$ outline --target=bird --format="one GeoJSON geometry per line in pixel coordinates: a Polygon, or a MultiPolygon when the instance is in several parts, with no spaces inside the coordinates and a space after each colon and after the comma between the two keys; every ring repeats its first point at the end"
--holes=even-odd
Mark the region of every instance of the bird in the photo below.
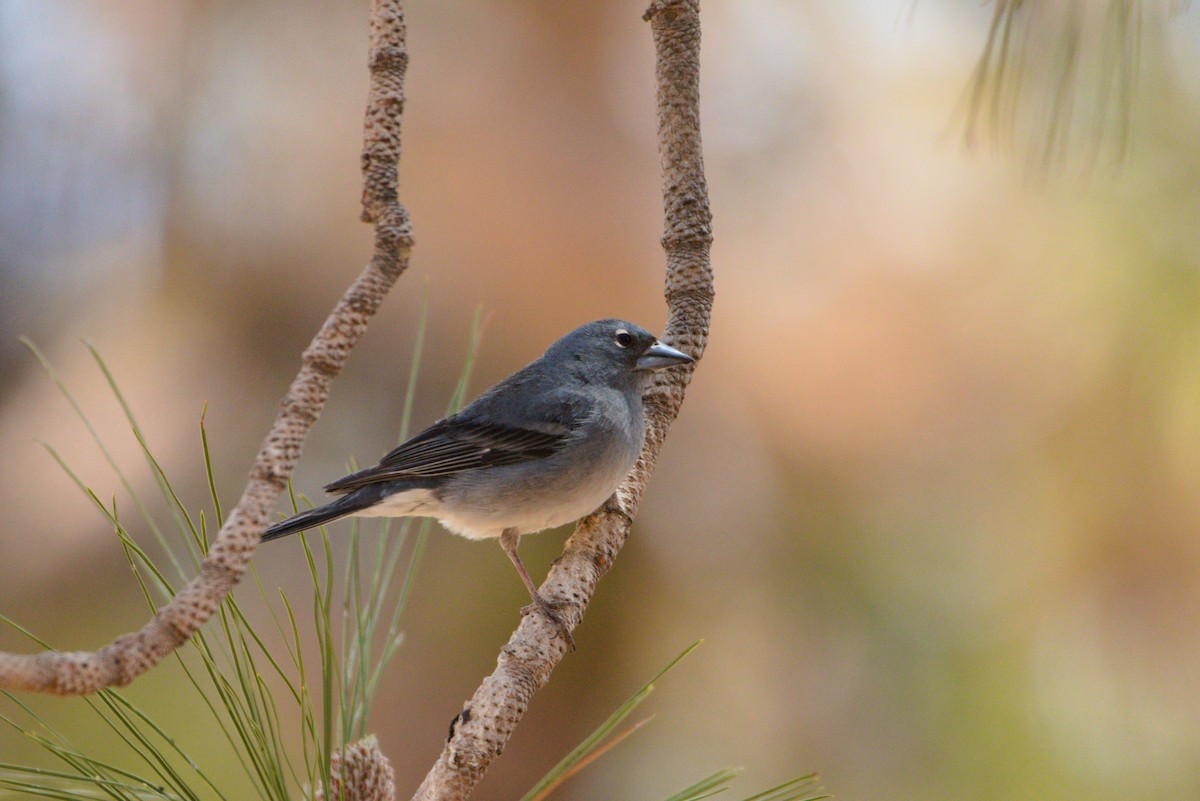
{"type": "Polygon", "coordinates": [[[497,538],[532,598],[523,615],[540,609],[573,648],[572,638],[557,610],[570,603],[548,599],[539,592],[517,553],[521,536],[562,525],[597,511],[631,470],[641,452],[646,432],[642,401],[656,371],[693,363],[695,358],[663,343],[639,325],[612,318],[587,323],[559,338],[540,357],[483,393],[460,411],[438,421],[389,452],[376,465],[351,473],[323,487],[340,498],[272,525],[260,537],[264,543],[345,517],[433,517],[450,531],[470,539],[497,538]]]}

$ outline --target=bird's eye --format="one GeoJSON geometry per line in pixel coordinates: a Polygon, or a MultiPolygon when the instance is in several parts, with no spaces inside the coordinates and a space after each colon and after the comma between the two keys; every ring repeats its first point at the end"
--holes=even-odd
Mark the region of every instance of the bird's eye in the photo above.
{"type": "Polygon", "coordinates": [[[615,341],[618,346],[622,348],[626,348],[632,344],[634,340],[633,336],[627,331],[623,329],[618,329],[615,336],[615,341]]]}

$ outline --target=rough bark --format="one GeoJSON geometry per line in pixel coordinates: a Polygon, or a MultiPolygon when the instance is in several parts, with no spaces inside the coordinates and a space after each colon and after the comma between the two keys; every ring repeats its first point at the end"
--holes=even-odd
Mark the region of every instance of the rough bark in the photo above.
{"type": "MultiPolygon", "coordinates": [[[[328,798],[334,801],[391,801],[395,798],[394,773],[389,761],[380,750],[375,737],[369,736],[364,739],[347,745],[331,754],[328,798]]],[[[324,787],[315,787],[313,793],[313,801],[327,801],[324,787]]]]}
{"type": "MultiPolygon", "coordinates": [[[[699,54],[700,32],[698,0],[658,1],[644,15],[651,25],[656,53],[658,135],[663,184],[665,229],[662,241],[666,256],[666,297],[669,315],[664,340],[699,360],[707,342],[714,289],[709,251],[712,233],[699,130],[699,54]]],[[[562,658],[567,645],[544,615],[528,614],[501,651],[495,671],[484,680],[455,722],[450,739],[413,798],[419,801],[447,801],[465,799],[506,744],[536,691],[548,681],[551,671],[562,658]]],[[[580,522],[540,590],[544,597],[571,601],[573,606],[560,610],[571,631],[578,625],[601,577],[609,570],[627,535],[664,439],[681,406],[692,369],[662,372],[646,398],[647,437],[642,456],[629,476],[602,510],[580,522]]]]}
{"type": "Polygon", "coordinates": [[[363,220],[375,223],[375,247],[370,262],[345,293],[303,354],[301,369],[280,404],[279,412],[254,462],[246,488],[212,544],[198,574],[140,630],[122,636],[95,652],[0,653],[0,688],[70,695],[87,694],[109,686],[124,686],[153,667],[204,625],[243,575],[273,510],[298,460],[305,437],[322,410],[332,383],[397,277],[406,269],[413,239],[407,213],[397,200],[397,167],[400,155],[400,124],[404,101],[403,86],[407,61],[404,17],[401,0],[373,0],[370,19],[370,89],[365,121],[363,160],[363,220]]]}

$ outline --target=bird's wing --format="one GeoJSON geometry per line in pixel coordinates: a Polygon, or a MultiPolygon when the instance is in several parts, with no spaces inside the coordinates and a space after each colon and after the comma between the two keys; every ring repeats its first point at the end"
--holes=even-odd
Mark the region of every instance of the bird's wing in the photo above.
{"type": "Polygon", "coordinates": [[[344,493],[372,483],[408,478],[430,478],[449,475],[476,468],[506,465],[547,457],[556,451],[571,435],[573,426],[549,420],[535,422],[536,428],[465,419],[457,416],[439,422],[402,444],[384,457],[377,466],[353,473],[326,486],[327,492],[344,493]]]}

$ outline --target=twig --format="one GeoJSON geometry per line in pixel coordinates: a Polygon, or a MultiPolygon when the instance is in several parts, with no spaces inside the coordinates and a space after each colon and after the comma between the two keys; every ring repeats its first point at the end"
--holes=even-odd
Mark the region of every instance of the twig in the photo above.
{"type": "MultiPolygon", "coordinates": [[[[665,230],[662,240],[666,256],[667,341],[699,359],[706,345],[714,290],[709,252],[712,233],[699,130],[699,0],[655,0],[644,16],[651,24],[656,52],[658,138],[663,178],[665,230]]],[[[551,671],[564,655],[565,645],[555,626],[540,614],[525,617],[499,655],[497,667],[483,682],[459,717],[444,750],[413,798],[417,801],[458,801],[465,799],[506,745],[534,693],[547,682],[551,671]]],[[[575,606],[562,612],[571,631],[578,625],[601,577],[607,572],[625,540],[664,438],[680,407],[692,371],[680,369],[662,373],[646,397],[647,437],[640,461],[602,510],[580,522],[540,590],[547,598],[571,600],[575,606]]]]}
{"type": "Polygon", "coordinates": [[[268,519],[299,457],[304,439],[324,406],[330,386],[395,280],[406,269],[413,241],[407,213],[397,200],[397,169],[400,153],[400,126],[404,100],[403,85],[407,61],[402,0],[373,0],[370,21],[370,89],[365,122],[363,160],[363,220],[375,223],[375,246],[370,263],[350,286],[305,351],[300,370],[280,404],[280,410],[254,462],[247,487],[208,552],[199,573],[139,631],[127,634],[95,652],[45,652],[31,655],[0,653],[0,688],[72,695],[91,693],[105,687],[125,685],[153,667],[200,628],[242,577],[268,519]]]}

